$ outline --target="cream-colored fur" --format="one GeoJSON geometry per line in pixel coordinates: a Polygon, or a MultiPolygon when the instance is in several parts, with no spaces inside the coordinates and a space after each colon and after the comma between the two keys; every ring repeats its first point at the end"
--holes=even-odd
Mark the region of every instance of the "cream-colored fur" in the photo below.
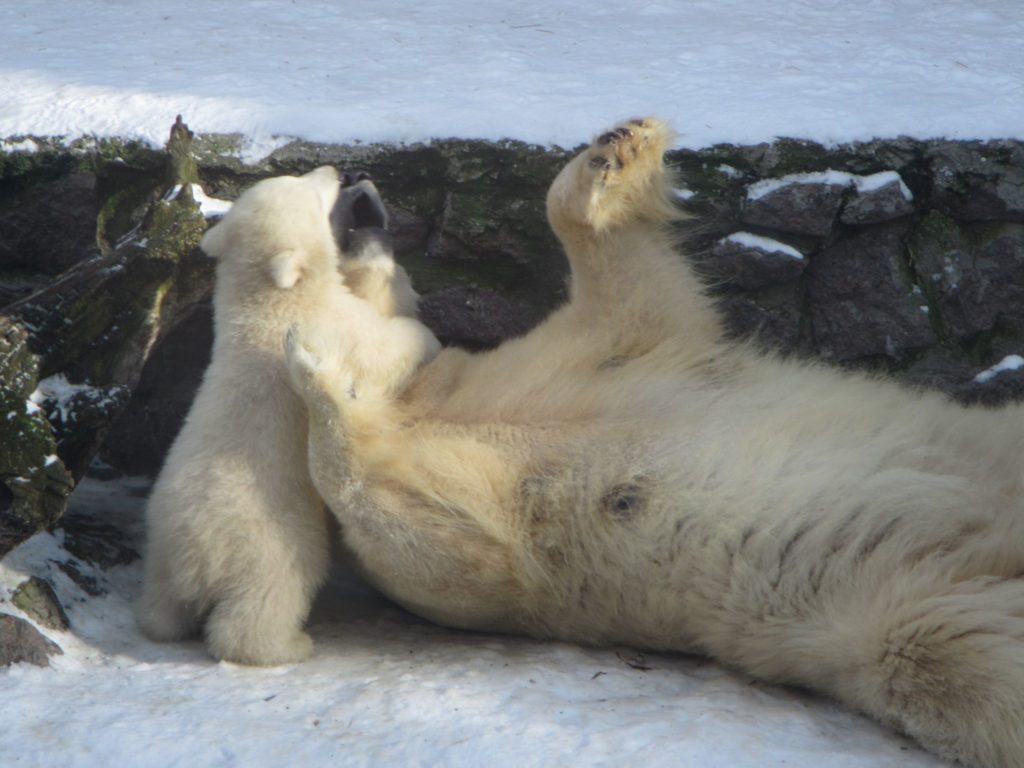
{"type": "Polygon", "coordinates": [[[986,768],[1024,767],[1024,413],[1019,405],[998,411],[963,408],[936,394],[906,390],[888,382],[770,357],[724,338],[718,317],[664,228],[673,215],[670,180],[661,160],[670,133],[651,119],[630,122],[600,137],[560,173],[548,194],[548,215],[572,263],[571,301],[532,332],[483,355],[447,350],[417,372],[399,398],[389,398],[343,357],[325,353],[317,329],[305,329],[289,338],[291,378],[311,409],[310,466],[314,483],[342,524],[347,541],[377,585],[412,610],[446,624],[578,641],[706,653],[766,680],[809,686],[904,731],[942,756],[986,768]]]}
{"type": "MultiPolygon", "coordinates": [[[[174,641],[204,628],[209,650],[217,658],[252,664],[278,664],[308,657],[313,645],[301,628],[328,564],[328,532],[323,504],[307,477],[306,410],[287,383],[281,339],[296,319],[327,329],[344,320],[351,344],[336,351],[388,394],[391,383],[405,380],[419,359],[437,352],[436,340],[410,317],[381,318],[371,305],[348,292],[339,270],[339,255],[328,218],[340,190],[336,171],[326,166],[301,177],[283,177],[260,182],[240,197],[226,216],[203,236],[202,249],[217,259],[214,347],[210,364],[183,429],[171,449],[147,506],[148,545],[144,590],[137,613],[141,628],[153,639],[174,641]]],[[[384,307],[374,292],[412,293],[379,253],[373,264],[362,264],[368,274],[379,268],[384,277],[364,280],[364,296],[384,307]]]]}

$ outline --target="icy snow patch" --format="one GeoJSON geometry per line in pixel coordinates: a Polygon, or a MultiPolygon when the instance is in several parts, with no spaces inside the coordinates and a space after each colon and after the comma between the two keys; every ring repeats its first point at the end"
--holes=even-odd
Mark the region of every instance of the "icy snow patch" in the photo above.
{"type": "Polygon", "coordinates": [[[859,194],[875,191],[891,183],[898,182],[902,196],[909,201],[913,200],[913,195],[896,171],[885,171],[865,176],[832,169],[824,171],[792,174],[775,179],[768,179],[755,183],[748,188],[747,199],[753,201],[760,199],[771,193],[794,184],[808,185],[814,184],[849,187],[855,188],[859,194]]]}
{"type": "Polygon", "coordinates": [[[199,206],[201,214],[206,218],[224,216],[232,206],[232,202],[207,196],[201,186],[197,184],[191,184],[192,197],[199,206]]]}
{"type": "Polygon", "coordinates": [[[994,378],[1000,373],[1008,371],[1018,370],[1024,367],[1024,356],[1014,354],[1005,357],[998,363],[975,376],[974,381],[978,383],[986,383],[994,378]]]}
{"type": "Polygon", "coordinates": [[[0,152],[5,153],[27,153],[31,154],[37,152],[39,148],[38,143],[31,139],[25,139],[21,141],[0,141],[0,152]]]}
{"type": "Polygon", "coordinates": [[[899,174],[895,171],[890,170],[877,173],[866,176],[853,176],[853,182],[859,194],[862,194],[878,190],[892,183],[898,183],[900,191],[904,199],[909,202],[914,200],[913,194],[903,181],[899,174]]]}
{"type": "Polygon", "coordinates": [[[736,232],[722,239],[719,243],[734,243],[744,247],[751,248],[767,253],[780,253],[798,260],[804,260],[804,255],[794,248],[784,243],[762,236],[747,232],[736,232]]]}
{"type": "MultiPolygon", "coordinates": [[[[309,620],[317,651],[308,662],[265,670],[212,661],[201,642],[155,644],[140,636],[130,607],[141,586],[141,563],[102,571],[66,553],[61,530],[32,537],[0,562],[0,600],[8,599],[2,610],[21,615],[9,602],[10,592],[30,574],[50,580],[71,620],[70,632],[38,628],[64,649],[47,670],[20,664],[0,672],[4,758],[20,765],[62,765],[92,768],[109,765],[179,766],[394,766],[423,765],[471,768],[486,754],[489,768],[560,765],[731,768],[940,768],[943,764],[908,741],[824,699],[759,683],[705,659],[676,654],[647,654],[639,660],[634,649],[595,649],[488,633],[467,633],[428,624],[394,607],[348,576],[336,572],[309,620]],[[87,597],[68,575],[68,564],[110,592],[102,597],[87,597]]],[[[117,526],[141,519],[145,486],[127,478],[105,484],[86,477],[70,499],[75,514],[99,514],[117,526]]]]}
{"type": "Polygon", "coordinates": [[[67,422],[72,414],[71,409],[71,401],[80,394],[87,393],[98,399],[101,395],[101,390],[86,384],[71,384],[64,373],[59,373],[46,378],[39,382],[35,391],[30,395],[29,399],[37,408],[47,401],[54,401],[54,410],[59,411],[61,421],[67,422]]]}

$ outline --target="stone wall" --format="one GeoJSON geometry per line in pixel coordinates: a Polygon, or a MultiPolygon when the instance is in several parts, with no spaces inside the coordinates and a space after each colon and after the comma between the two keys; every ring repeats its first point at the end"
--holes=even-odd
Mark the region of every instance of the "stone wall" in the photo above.
{"type": "MultiPolygon", "coordinates": [[[[0,556],[29,532],[58,520],[67,491],[97,455],[118,471],[155,473],[193,394],[209,355],[211,266],[195,247],[205,224],[191,191],[229,200],[258,177],[307,171],[324,163],[370,173],[390,209],[397,253],[423,295],[422,317],[445,342],[480,350],[525,331],[565,298],[566,263],[544,220],[544,190],[571,153],[510,142],[441,141],[408,147],[288,145],[254,166],[237,160],[238,137],[193,137],[179,123],[169,153],[118,141],[61,143],[35,139],[37,151],[0,155],[0,371],[4,379],[4,413],[16,415],[0,422],[0,556]]],[[[912,384],[940,388],[967,402],[996,403],[1024,395],[1024,369],[1011,370],[1024,343],[1024,145],[1014,141],[982,143],[896,140],[833,148],[797,141],[673,153],[668,160],[680,170],[679,201],[695,215],[680,228],[686,248],[718,298],[733,333],[784,353],[821,357],[840,365],[879,370],[912,384]],[[1005,359],[1008,370],[978,380],[978,374],[1005,359]]]]}

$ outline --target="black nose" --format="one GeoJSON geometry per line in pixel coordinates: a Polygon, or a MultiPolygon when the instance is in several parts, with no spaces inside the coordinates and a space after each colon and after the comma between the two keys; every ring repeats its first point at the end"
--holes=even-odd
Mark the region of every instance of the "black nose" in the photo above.
{"type": "Polygon", "coordinates": [[[346,187],[351,186],[361,181],[370,179],[370,175],[364,171],[347,172],[347,171],[342,173],[341,178],[342,186],[346,187]]]}

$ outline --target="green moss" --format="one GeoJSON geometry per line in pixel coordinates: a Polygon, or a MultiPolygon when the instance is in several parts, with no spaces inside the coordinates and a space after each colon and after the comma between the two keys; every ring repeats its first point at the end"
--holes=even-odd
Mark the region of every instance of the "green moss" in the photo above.
{"type": "Polygon", "coordinates": [[[42,625],[55,630],[67,630],[70,625],[68,618],[51,584],[43,579],[34,576],[18,585],[12,594],[11,602],[31,618],[42,625]]]}
{"type": "Polygon", "coordinates": [[[26,343],[26,334],[22,328],[8,325],[0,337],[0,426],[0,502],[6,497],[8,503],[0,505],[0,557],[35,531],[53,524],[63,513],[74,481],[60,461],[56,460],[57,448],[51,428],[45,416],[27,400],[38,384],[38,366],[26,343]]]}

